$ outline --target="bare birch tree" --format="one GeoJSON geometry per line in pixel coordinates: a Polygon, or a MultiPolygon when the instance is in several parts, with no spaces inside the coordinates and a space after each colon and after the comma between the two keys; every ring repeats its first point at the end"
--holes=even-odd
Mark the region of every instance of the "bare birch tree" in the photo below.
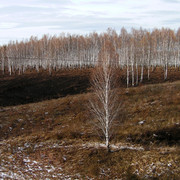
{"type": "Polygon", "coordinates": [[[148,81],[150,78],[150,68],[154,69],[156,67],[164,68],[164,79],[167,79],[168,69],[170,67],[180,68],[180,28],[177,32],[166,28],[152,30],[151,32],[141,28],[137,29],[132,28],[131,32],[128,33],[126,29],[122,28],[119,34],[114,30],[109,28],[107,32],[99,34],[95,33],[91,33],[84,36],[80,35],[73,35],[62,33],[58,36],[45,35],[40,39],[32,36],[30,39],[18,42],[19,41],[11,41],[5,46],[0,46],[0,69],[2,73],[6,73],[8,71],[10,75],[19,71],[19,75],[23,73],[28,69],[36,69],[38,73],[40,69],[48,69],[50,74],[52,70],[57,70],[63,68],[79,68],[94,67],[97,65],[99,54],[105,42],[110,45],[108,52],[110,54],[110,58],[112,61],[112,54],[118,57],[118,61],[115,61],[116,65],[121,67],[126,73],[127,89],[132,81],[132,86],[138,85],[139,81],[142,82],[146,71],[143,70],[147,68],[147,73],[148,81]]]}
{"type": "Polygon", "coordinates": [[[107,148],[108,151],[110,151],[109,141],[111,136],[113,132],[113,126],[118,114],[119,110],[118,100],[117,94],[115,91],[116,80],[115,73],[115,69],[114,62],[111,61],[110,56],[107,52],[104,52],[102,56],[101,54],[100,60],[100,64],[95,68],[93,73],[92,76],[91,82],[94,92],[95,96],[89,102],[89,107],[92,114],[95,119],[96,120],[95,125],[102,133],[105,139],[105,144],[107,148]]]}

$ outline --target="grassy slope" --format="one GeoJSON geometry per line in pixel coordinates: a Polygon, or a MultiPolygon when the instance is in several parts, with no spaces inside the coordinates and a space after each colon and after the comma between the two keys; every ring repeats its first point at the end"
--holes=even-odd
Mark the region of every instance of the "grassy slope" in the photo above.
{"type": "MultiPolygon", "coordinates": [[[[102,139],[97,135],[92,124],[91,117],[86,107],[89,97],[94,95],[90,93],[73,95],[62,98],[35,103],[15,106],[3,107],[0,108],[0,139],[0,152],[1,150],[0,161],[1,165],[7,168],[12,168],[8,163],[12,164],[15,163],[17,167],[12,171],[18,173],[19,169],[28,178],[52,177],[54,173],[49,173],[45,167],[51,165],[55,167],[61,167],[64,174],[63,179],[68,175],[73,178],[87,178],[89,177],[97,179],[117,177],[117,178],[130,179],[135,178],[135,179],[148,177],[164,179],[178,179],[180,159],[179,157],[180,121],[180,81],[170,83],[168,82],[162,84],[148,85],[126,89],[123,88],[119,89],[119,101],[123,103],[122,111],[119,117],[119,122],[115,129],[115,135],[111,138],[111,143],[115,144],[119,147],[126,146],[142,147],[143,149],[138,150],[128,148],[118,149],[111,153],[107,153],[102,147],[97,148],[93,146],[93,143],[98,142],[102,143],[102,139]],[[42,169],[43,175],[36,169],[34,174],[23,171],[27,168],[27,162],[25,163],[23,159],[25,156],[42,164],[42,169]]],[[[57,175],[57,168],[53,172],[57,175]]],[[[60,176],[53,176],[58,179],[60,176]]]]}
{"type": "Polygon", "coordinates": [[[33,102],[37,102],[49,99],[62,97],[66,96],[70,94],[78,94],[86,91],[89,85],[89,75],[90,71],[82,69],[81,71],[77,70],[66,70],[54,71],[51,75],[45,71],[41,71],[38,73],[35,71],[31,72],[27,71],[24,75],[19,75],[13,74],[12,76],[0,74],[0,106],[5,106],[14,105],[25,104],[33,102]]]}

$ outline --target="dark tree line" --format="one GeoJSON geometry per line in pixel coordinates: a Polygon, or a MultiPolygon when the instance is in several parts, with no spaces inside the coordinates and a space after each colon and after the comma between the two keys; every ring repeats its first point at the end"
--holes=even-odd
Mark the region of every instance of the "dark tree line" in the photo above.
{"type": "Polygon", "coordinates": [[[165,28],[152,30],[151,32],[144,29],[133,29],[133,27],[129,33],[125,28],[122,28],[119,34],[115,30],[109,29],[104,33],[99,34],[95,32],[84,36],[80,35],[62,34],[59,36],[53,36],[45,35],[40,39],[33,37],[27,40],[19,42],[15,42],[13,41],[6,45],[0,47],[0,68],[2,73],[7,71],[11,74],[18,71],[20,74],[26,71],[26,69],[35,68],[38,72],[40,68],[44,69],[48,69],[50,73],[53,70],[64,68],[76,68],[93,67],[100,63],[102,51],[105,48],[111,60],[117,67],[126,68],[127,74],[127,86],[129,86],[130,74],[132,86],[143,80],[144,67],[146,68],[148,73],[148,80],[150,77],[150,72],[154,67],[159,66],[164,68],[164,79],[166,79],[168,74],[168,67],[172,67],[179,68],[180,64],[180,28],[176,31],[165,28]]]}

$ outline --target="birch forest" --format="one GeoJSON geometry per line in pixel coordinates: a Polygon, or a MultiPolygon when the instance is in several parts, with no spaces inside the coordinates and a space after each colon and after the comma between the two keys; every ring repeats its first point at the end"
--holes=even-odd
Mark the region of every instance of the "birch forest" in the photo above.
{"type": "Polygon", "coordinates": [[[150,75],[155,67],[161,67],[164,71],[164,79],[167,79],[168,73],[168,68],[172,67],[179,70],[180,64],[180,28],[176,31],[165,28],[149,31],[145,29],[136,29],[132,28],[130,32],[123,28],[118,32],[110,28],[104,33],[99,34],[95,32],[85,35],[77,35],[65,34],[63,33],[58,36],[45,35],[40,39],[32,36],[30,39],[21,41],[21,42],[15,41],[9,42],[8,45],[0,46],[0,66],[1,74],[7,73],[11,74],[22,74],[28,69],[35,69],[37,72],[42,69],[48,70],[50,74],[53,70],[72,68],[85,68],[94,67],[101,62],[100,58],[105,48],[109,56],[112,64],[125,70],[127,74],[127,88],[129,85],[129,79],[131,75],[131,85],[133,86],[143,81],[143,73],[146,68],[149,80],[150,75]]]}

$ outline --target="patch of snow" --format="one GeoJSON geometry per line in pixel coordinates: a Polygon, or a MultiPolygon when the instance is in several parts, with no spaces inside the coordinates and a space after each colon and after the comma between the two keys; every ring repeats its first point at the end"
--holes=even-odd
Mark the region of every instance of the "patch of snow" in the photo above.
{"type": "Polygon", "coordinates": [[[18,151],[23,151],[24,149],[24,147],[18,147],[18,151]]]}
{"type": "MultiPolygon", "coordinates": [[[[125,144],[118,144],[114,145],[116,144],[111,144],[110,147],[111,148],[116,150],[121,149],[126,149],[135,150],[142,151],[145,149],[142,147],[136,147],[131,145],[125,144]]],[[[90,143],[82,144],[82,147],[89,147],[100,148],[101,147],[106,148],[106,145],[102,143],[94,142],[95,143],[90,143]]]]}
{"type": "Polygon", "coordinates": [[[66,175],[61,171],[63,171],[61,167],[55,167],[52,165],[45,165],[40,162],[33,160],[32,160],[28,157],[24,157],[23,160],[24,164],[18,163],[18,161],[11,161],[15,159],[14,158],[13,155],[12,155],[5,157],[8,159],[1,159],[0,168],[0,179],[18,179],[22,180],[31,179],[50,179],[50,180],[55,178],[56,179],[72,179],[70,175],[66,175]]]}
{"type": "Polygon", "coordinates": [[[29,146],[30,148],[30,144],[28,142],[24,144],[24,147],[28,148],[29,146]]]}
{"type": "Polygon", "coordinates": [[[145,149],[142,147],[136,147],[128,145],[113,145],[109,146],[113,148],[111,149],[121,149],[122,150],[126,149],[133,150],[142,151],[145,149]]]}
{"type": "Polygon", "coordinates": [[[52,148],[59,148],[60,147],[59,144],[53,144],[52,148]]]}
{"type": "Polygon", "coordinates": [[[51,166],[47,168],[47,172],[50,173],[48,172],[53,172],[55,170],[54,166],[51,165],[51,166]]]}
{"type": "Polygon", "coordinates": [[[26,163],[31,162],[29,158],[27,158],[22,160],[26,163]]]}
{"type": "Polygon", "coordinates": [[[24,120],[22,119],[18,119],[18,122],[22,122],[24,120]]]}
{"type": "Polygon", "coordinates": [[[140,121],[138,123],[139,125],[143,125],[145,122],[145,120],[140,121]]]}
{"type": "Polygon", "coordinates": [[[68,159],[64,156],[63,155],[63,160],[66,161],[68,159]]]}
{"type": "Polygon", "coordinates": [[[173,165],[170,163],[167,164],[169,168],[170,167],[173,165]]]}
{"type": "Polygon", "coordinates": [[[33,164],[38,164],[38,162],[36,161],[32,161],[33,164]]]}

